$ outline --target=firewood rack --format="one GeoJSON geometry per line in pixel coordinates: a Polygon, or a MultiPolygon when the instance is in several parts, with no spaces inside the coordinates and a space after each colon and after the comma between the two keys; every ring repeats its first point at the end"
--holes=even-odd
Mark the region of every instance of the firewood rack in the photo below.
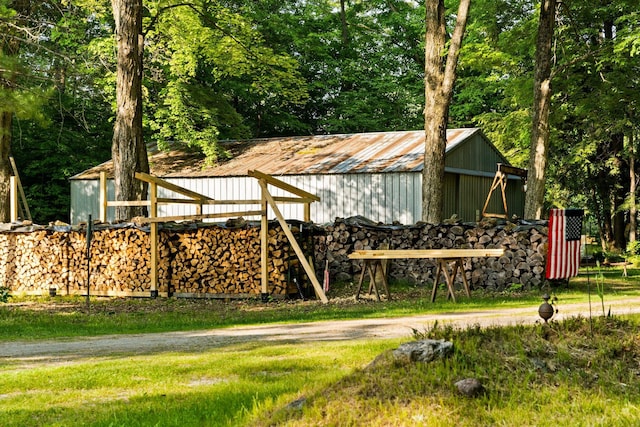
{"type": "Polygon", "coordinates": [[[171,183],[160,178],[144,173],[136,173],[135,178],[149,184],[149,199],[138,201],[107,201],[107,179],[106,172],[100,172],[100,222],[107,222],[107,208],[119,206],[149,206],[149,216],[132,218],[133,222],[150,225],[151,265],[151,296],[158,296],[158,224],[164,222],[247,216],[261,216],[261,292],[264,300],[269,291],[268,274],[268,222],[267,215],[269,206],[274,213],[300,263],[311,282],[317,295],[323,303],[329,302],[318,280],[312,267],[294,236],[279,208],[277,203],[304,203],[304,220],[310,222],[310,203],[320,201],[319,197],[257,170],[249,170],[248,175],[258,180],[261,190],[261,198],[257,200],[217,200],[171,183]],[[196,215],[158,217],[158,204],[191,204],[196,206],[196,215]],[[256,205],[260,209],[241,211],[202,213],[202,206],[207,205],[256,205]],[[177,193],[184,198],[158,198],[158,187],[177,193]],[[292,197],[274,197],[269,190],[270,185],[292,194],[292,197]]]}

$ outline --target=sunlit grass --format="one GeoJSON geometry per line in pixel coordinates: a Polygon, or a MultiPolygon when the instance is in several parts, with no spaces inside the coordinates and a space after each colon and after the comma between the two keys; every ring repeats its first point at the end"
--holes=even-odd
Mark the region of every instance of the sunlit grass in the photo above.
{"type": "Polygon", "coordinates": [[[17,363],[3,368],[0,377],[0,418],[3,426],[51,425],[78,426],[98,426],[121,425],[131,426],[242,425],[248,415],[273,409],[296,399],[302,394],[313,394],[368,363],[377,354],[392,346],[396,341],[391,341],[296,344],[274,344],[250,343],[191,353],[169,353],[76,360],[71,364],[31,364],[17,363]]]}
{"type": "Polygon", "coordinates": [[[402,364],[394,361],[389,351],[383,354],[374,366],[353,373],[315,395],[303,410],[293,411],[282,408],[260,419],[256,424],[298,426],[321,425],[352,425],[393,426],[416,425],[441,426],[552,426],[559,425],[582,426],[635,426],[640,416],[640,337],[637,332],[638,324],[619,319],[598,317],[593,319],[576,318],[549,325],[483,328],[473,328],[464,331],[448,328],[425,331],[421,338],[447,339],[454,343],[454,355],[448,359],[425,363],[402,364]],[[478,378],[486,391],[477,397],[464,397],[456,389],[455,382],[464,378],[478,378]]]}

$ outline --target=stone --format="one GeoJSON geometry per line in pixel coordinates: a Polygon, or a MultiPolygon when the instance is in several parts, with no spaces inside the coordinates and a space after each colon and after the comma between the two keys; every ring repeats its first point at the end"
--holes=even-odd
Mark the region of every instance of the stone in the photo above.
{"type": "Polygon", "coordinates": [[[469,397],[475,397],[481,395],[485,390],[483,385],[478,379],[474,378],[467,378],[454,383],[458,391],[463,395],[469,397]]]}
{"type": "Polygon", "coordinates": [[[307,399],[306,397],[302,397],[293,401],[286,405],[286,408],[290,410],[302,410],[302,409],[306,403],[307,399]]]}
{"type": "Polygon", "coordinates": [[[397,349],[393,350],[394,360],[406,363],[415,362],[430,362],[437,359],[443,359],[450,356],[453,352],[453,343],[443,340],[445,339],[438,340],[426,339],[424,340],[408,342],[400,345],[397,349]]]}

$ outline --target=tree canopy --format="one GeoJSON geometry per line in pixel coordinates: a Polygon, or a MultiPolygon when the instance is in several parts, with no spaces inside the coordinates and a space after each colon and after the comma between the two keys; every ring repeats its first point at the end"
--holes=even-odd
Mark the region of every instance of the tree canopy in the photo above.
{"type": "MultiPolygon", "coordinates": [[[[218,145],[219,140],[270,136],[417,129],[423,128],[425,3],[416,0],[342,0],[188,1],[162,0],[143,3],[143,133],[145,142],[166,147],[178,140],[203,151],[212,164],[228,156],[218,145]]],[[[0,99],[5,123],[11,131],[10,150],[15,157],[36,221],[66,220],[68,206],[68,177],[109,158],[114,121],[116,60],[113,17],[110,2],[102,0],[53,1],[1,0],[0,23],[3,27],[0,99]]],[[[640,33],[637,2],[631,0],[595,1],[569,0],[559,4],[555,17],[554,43],[552,47],[549,146],[545,207],[588,206],[606,243],[622,248],[633,200],[630,185],[638,135],[640,33]]],[[[540,2],[529,0],[475,0],[471,6],[448,118],[448,127],[479,126],[515,166],[527,167],[531,133],[536,37],[540,2]]],[[[447,32],[451,34],[458,2],[447,3],[447,32]]]]}

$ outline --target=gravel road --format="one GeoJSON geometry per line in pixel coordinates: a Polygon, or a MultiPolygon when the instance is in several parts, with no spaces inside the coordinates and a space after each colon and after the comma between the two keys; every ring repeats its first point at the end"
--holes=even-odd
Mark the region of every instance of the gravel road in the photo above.
{"type": "MultiPolygon", "coordinates": [[[[368,319],[288,324],[245,326],[221,329],[145,334],[115,335],[57,340],[0,342],[0,359],[3,363],[34,364],[58,362],[67,363],[90,357],[103,357],[112,355],[143,354],[171,351],[180,352],[200,351],[237,343],[261,341],[286,342],[335,341],[361,339],[410,338],[413,330],[423,331],[437,322],[442,325],[451,324],[461,327],[478,324],[482,326],[528,324],[541,321],[537,313],[537,307],[526,308],[479,311],[474,312],[429,314],[397,318],[368,319]]],[[[640,313],[640,298],[606,302],[604,307],[615,315],[640,313]]],[[[555,320],[578,315],[589,317],[589,304],[560,305],[555,320]]],[[[593,316],[602,315],[600,300],[592,301],[591,311],[593,316]]]]}

